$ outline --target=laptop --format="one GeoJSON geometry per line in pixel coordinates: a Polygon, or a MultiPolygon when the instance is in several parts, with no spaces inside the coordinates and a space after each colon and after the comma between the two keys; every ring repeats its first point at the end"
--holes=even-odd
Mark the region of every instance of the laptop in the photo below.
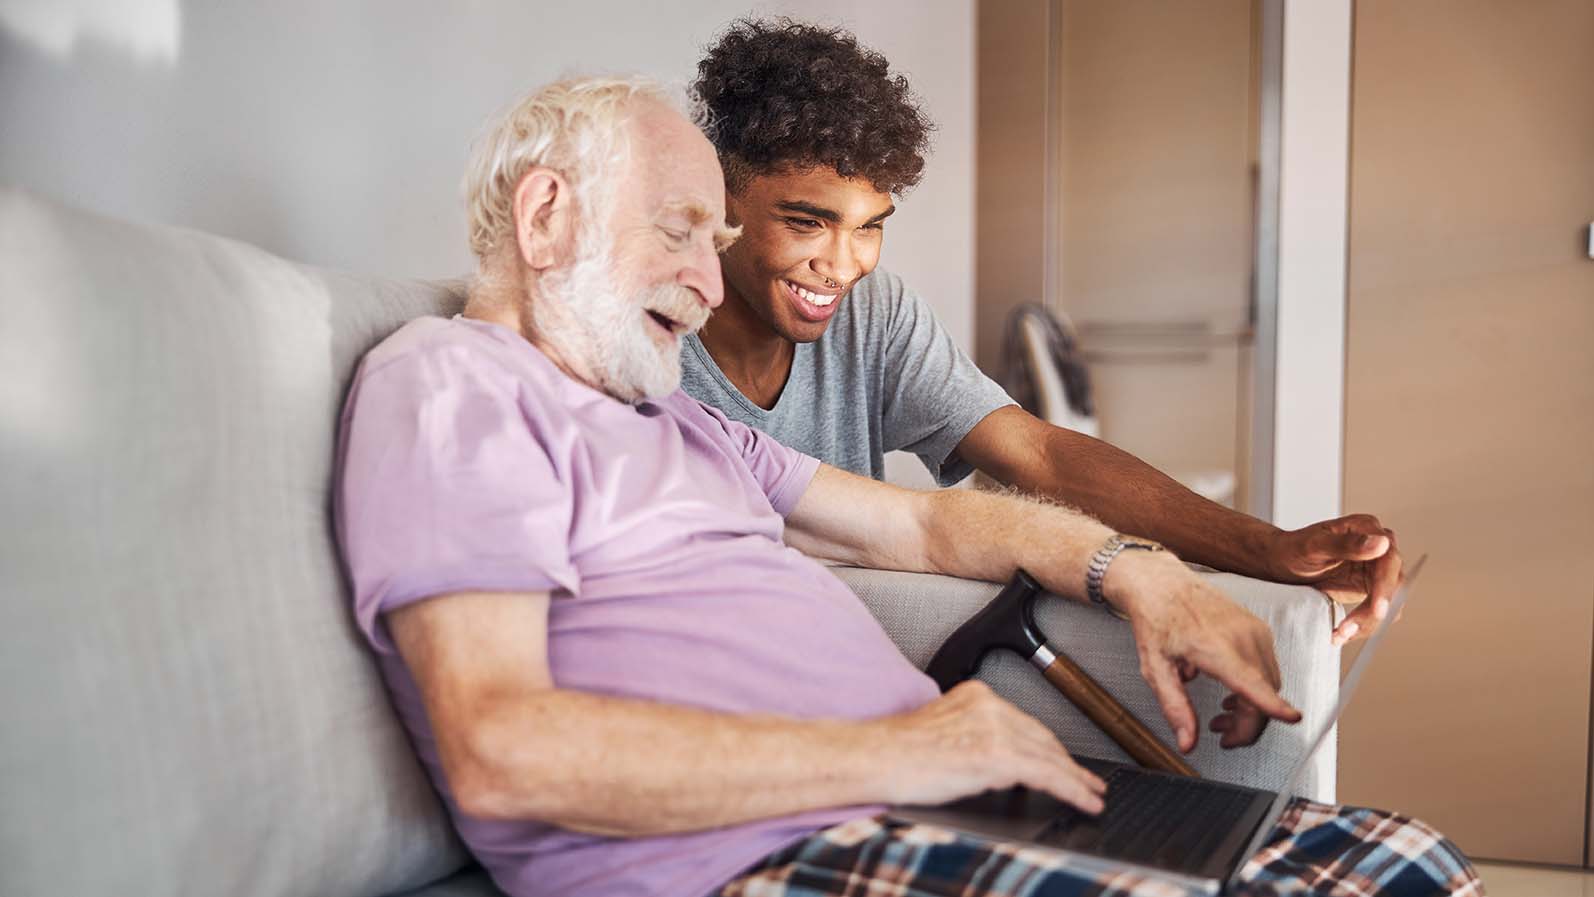
{"type": "Polygon", "coordinates": [[[1108,782],[1104,812],[1093,818],[1043,793],[1023,788],[993,791],[937,807],[901,806],[890,809],[890,817],[905,822],[930,824],[983,837],[1031,843],[1070,854],[1070,865],[1087,874],[1131,871],[1169,881],[1197,893],[1218,894],[1231,889],[1244,864],[1259,851],[1300,784],[1311,757],[1325,744],[1389,627],[1405,605],[1414,582],[1426,560],[1425,554],[1410,570],[1394,598],[1384,623],[1372,634],[1342,682],[1335,709],[1320,726],[1282,791],[1275,792],[1185,777],[1092,758],[1075,758],[1108,782]]]}

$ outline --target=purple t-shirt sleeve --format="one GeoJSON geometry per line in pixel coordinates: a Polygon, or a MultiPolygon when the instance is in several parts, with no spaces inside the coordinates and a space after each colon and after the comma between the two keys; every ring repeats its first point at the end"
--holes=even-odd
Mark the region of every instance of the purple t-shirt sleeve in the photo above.
{"type": "Polygon", "coordinates": [[[810,484],[820,465],[819,460],[784,445],[766,433],[729,418],[717,408],[692,398],[679,391],[673,397],[687,414],[707,416],[738,453],[776,512],[783,517],[788,516],[810,484]]]}
{"type": "Polygon", "coordinates": [[[579,577],[568,553],[573,494],[552,454],[541,440],[513,375],[458,346],[441,346],[408,353],[358,375],[344,412],[339,511],[340,534],[353,586],[357,621],[378,651],[393,650],[380,621],[382,614],[421,599],[456,591],[579,591],[579,577]]]}

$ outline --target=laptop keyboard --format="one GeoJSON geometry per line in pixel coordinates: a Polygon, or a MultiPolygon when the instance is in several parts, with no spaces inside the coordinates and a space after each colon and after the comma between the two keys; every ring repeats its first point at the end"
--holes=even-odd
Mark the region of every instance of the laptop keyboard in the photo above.
{"type": "Polygon", "coordinates": [[[1150,865],[1190,868],[1200,866],[1231,830],[1253,801],[1254,792],[1200,780],[1140,774],[1131,769],[1117,768],[1107,775],[1106,809],[1095,818],[1069,809],[1058,816],[1038,840],[1044,843],[1150,865]]]}

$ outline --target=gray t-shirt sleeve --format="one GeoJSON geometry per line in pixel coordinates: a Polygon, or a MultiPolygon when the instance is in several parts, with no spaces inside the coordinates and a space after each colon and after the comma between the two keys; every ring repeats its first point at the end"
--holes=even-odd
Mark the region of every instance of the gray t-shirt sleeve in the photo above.
{"type": "Polygon", "coordinates": [[[954,485],[974,471],[972,466],[954,453],[958,444],[985,416],[1002,407],[1015,404],[1002,387],[983,374],[942,327],[927,302],[892,277],[889,284],[894,295],[882,359],[882,406],[884,450],[905,450],[915,453],[942,486],[954,485]]]}

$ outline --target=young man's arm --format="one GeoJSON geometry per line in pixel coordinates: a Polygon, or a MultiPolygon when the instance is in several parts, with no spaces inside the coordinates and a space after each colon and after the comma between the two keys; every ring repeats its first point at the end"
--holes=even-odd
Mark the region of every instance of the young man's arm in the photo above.
{"type": "Polygon", "coordinates": [[[1401,561],[1393,533],[1371,515],[1351,515],[1289,532],[1207,500],[1132,455],[1102,441],[1046,423],[1014,406],[991,412],[962,439],[957,450],[961,457],[997,481],[1081,507],[1119,530],[1160,541],[1186,560],[1261,579],[1293,583],[1312,583],[1340,603],[1365,602],[1334,631],[1335,643],[1342,643],[1384,617],[1400,577],[1401,561]]]}
{"type": "MultiPolygon", "coordinates": [[[[1084,601],[1088,559],[1114,533],[1112,529],[1072,509],[1016,497],[966,490],[911,492],[823,465],[787,520],[787,542],[805,552],[859,565],[946,574],[1003,583],[1022,567],[1051,592],[1084,601]]],[[[1269,717],[1295,722],[1300,714],[1279,695],[1280,676],[1269,627],[1189,571],[1176,557],[1163,553],[1123,552],[1110,564],[1103,586],[1104,597],[1129,615],[1141,661],[1141,672],[1157,696],[1183,750],[1194,748],[1197,721],[1180,673],[1194,670],[1208,673],[1269,717]]],[[[1227,713],[1220,725],[1230,729],[1224,744],[1248,743],[1260,734],[1260,720],[1246,712],[1237,719],[1227,713]]]]}
{"type": "Polygon", "coordinates": [[[462,811],[477,818],[534,819],[593,834],[633,837],[699,830],[817,809],[880,803],[939,803],[982,791],[1020,784],[1044,791],[1093,814],[1101,809],[1102,781],[1075,763],[1048,729],[978,683],[967,683],[910,713],[865,721],[802,721],[774,716],[742,716],[559,689],[552,680],[547,657],[548,593],[455,593],[419,601],[384,615],[393,639],[421,692],[449,787],[462,811]]]}

